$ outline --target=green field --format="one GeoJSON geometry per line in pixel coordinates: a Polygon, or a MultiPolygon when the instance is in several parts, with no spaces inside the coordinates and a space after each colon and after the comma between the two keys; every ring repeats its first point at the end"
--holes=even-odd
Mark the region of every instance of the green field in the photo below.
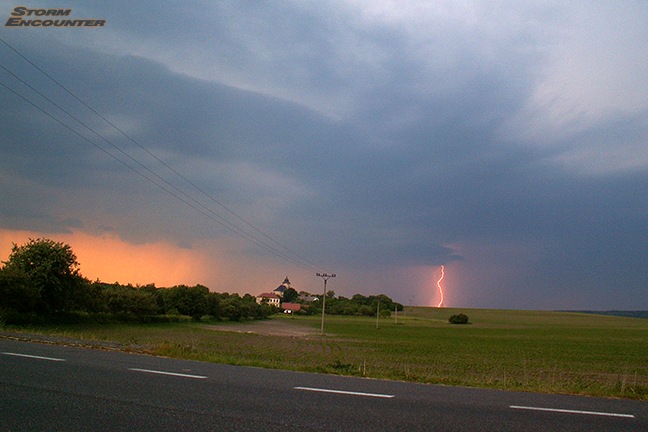
{"type": "Polygon", "coordinates": [[[232,364],[441,384],[543,392],[631,398],[648,400],[648,320],[587,314],[528,311],[418,308],[407,307],[395,323],[394,317],[381,319],[377,328],[376,318],[326,316],[326,335],[319,335],[320,317],[275,317],[271,322],[222,324],[226,331],[215,331],[200,323],[141,325],[89,325],[52,328],[31,328],[25,331],[52,334],[90,341],[113,341],[121,343],[124,349],[172,357],[232,364]],[[267,324],[305,330],[306,335],[286,336],[246,333],[267,324]],[[448,323],[449,315],[462,312],[470,317],[470,325],[453,325],[448,323]]]}

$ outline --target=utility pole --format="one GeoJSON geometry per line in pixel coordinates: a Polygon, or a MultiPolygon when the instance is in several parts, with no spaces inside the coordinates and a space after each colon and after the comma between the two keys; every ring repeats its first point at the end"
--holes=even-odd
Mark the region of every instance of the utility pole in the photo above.
{"type": "Polygon", "coordinates": [[[324,325],[325,307],[327,291],[327,282],[329,278],[336,277],[336,274],[318,273],[317,272],[315,276],[322,277],[324,281],[324,294],[322,300],[322,307],[321,328],[321,334],[324,334],[324,325]]]}
{"type": "Polygon", "coordinates": [[[380,328],[379,327],[379,323],[380,307],[380,300],[378,300],[377,306],[376,323],[376,329],[380,328]]]}

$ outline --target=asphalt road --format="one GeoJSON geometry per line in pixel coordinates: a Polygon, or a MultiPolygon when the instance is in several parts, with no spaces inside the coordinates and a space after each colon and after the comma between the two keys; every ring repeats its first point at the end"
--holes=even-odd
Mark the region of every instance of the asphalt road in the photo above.
{"type": "Polygon", "coordinates": [[[472,389],[289,372],[186,361],[109,351],[94,350],[0,339],[0,431],[303,431],[629,431],[648,431],[648,402],[472,389]]]}

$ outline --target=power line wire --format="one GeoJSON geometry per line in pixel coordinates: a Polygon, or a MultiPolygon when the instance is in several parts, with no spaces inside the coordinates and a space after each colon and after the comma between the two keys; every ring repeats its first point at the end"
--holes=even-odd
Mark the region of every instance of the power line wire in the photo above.
{"type": "Polygon", "coordinates": [[[116,126],[102,116],[92,108],[8,44],[4,40],[0,40],[6,45],[31,64],[89,109],[173,172],[208,198],[222,207],[234,216],[277,245],[291,252],[297,259],[282,252],[264,242],[223,217],[201,203],[162,177],[151,169],[104,137],[18,76],[0,64],[0,67],[16,79],[46,100],[85,128],[165,184],[187,198],[185,199],[145,174],[144,174],[115,155],[109,152],[99,145],[31,101],[4,83],[0,83],[6,89],[58,123],[64,127],[118,161],[145,179],[159,187],[165,192],[217,223],[221,226],[234,232],[245,239],[252,242],[275,255],[287,260],[309,271],[319,267],[270,237],[236,214],[156,156],[116,126]],[[314,268],[311,268],[304,263],[310,264],[314,268]]]}
{"type": "MultiPolygon", "coordinates": [[[[289,261],[309,271],[313,270],[300,262],[265,244],[256,238],[220,216],[168,182],[119,148],[113,145],[113,147],[135,162],[164,183],[187,197],[186,199],[166,187],[162,184],[138,170],[117,156],[108,151],[55,116],[4,83],[0,81],[0,85],[16,96],[20,98],[45,115],[112,158],[116,160],[143,178],[157,186],[165,192],[207,217],[221,226],[234,232],[243,238],[254,243],[260,247],[273,254],[289,261]],[[187,200],[195,201],[196,205],[187,200]]],[[[112,144],[103,137],[92,130],[90,131],[95,134],[112,145],[112,144]]],[[[64,112],[69,115],[66,111],[55,104],[60,109],[64,112]]],[[[77,121],[79,121],[74,116],[70,116],[77,121]]],[[[81,122],[84,127],[88,127],[81,122]]],[[[0,65],[0,68],[5,68],[0,65]]]]}
{"type": "Polygon", "coordinates": [[[53,77],[3,39],[1,37],[0,41],[20,57],[45,76],[88,109],[152,157],[158,162],[210,200],[222,208],[228,213],[254,230],[276,245],[281,247],[299,259],[317,268],[319,266],[302,256],[288,247],[282,244],[231,210],[222,203],[179,172],[156,155],[120,128],[101,114],[53,77]]]}

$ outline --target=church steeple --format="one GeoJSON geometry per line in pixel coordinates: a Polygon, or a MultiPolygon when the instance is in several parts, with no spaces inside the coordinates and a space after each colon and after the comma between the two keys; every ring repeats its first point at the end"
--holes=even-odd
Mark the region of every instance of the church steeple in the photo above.
{"type": "Polygon", "coordinates": [[[286,277],[283,283],[276,288],[273,292],[275,294],[280,297],[283,297],[283,295],[286,290],[291,288],[291,284],[288,277],[286,277]]]}

